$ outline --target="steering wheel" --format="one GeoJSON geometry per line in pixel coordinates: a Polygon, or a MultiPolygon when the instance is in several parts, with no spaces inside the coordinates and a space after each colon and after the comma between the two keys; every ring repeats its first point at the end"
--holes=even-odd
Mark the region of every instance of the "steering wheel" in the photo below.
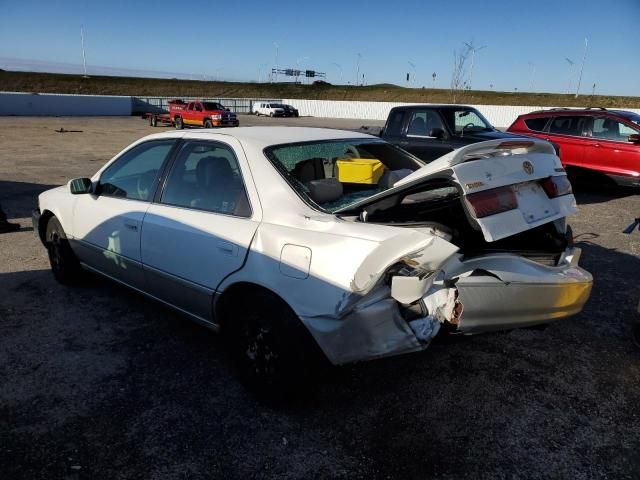
{"type": "Polygon", "coordinates": [[[477,126],[475,124],[471,122],[472,123],[468,123],[462,128],[464,129],[471,128],[469,127],[473,127],[477,126]]]}
{"type": "Polygon", "coordinates": [[[347,154],[353,158],[360,158],[360,154],[355,146],[351,145],[348,145],[345,151],[345,155],[347,155],[347,154]]]}
{"type": "Polygon", "coordinates": [[[148,200],[152,188],[158,171],[153,170],[149,170],[138,177],[136,187],[138,199],[144,200],[148,200]]]}

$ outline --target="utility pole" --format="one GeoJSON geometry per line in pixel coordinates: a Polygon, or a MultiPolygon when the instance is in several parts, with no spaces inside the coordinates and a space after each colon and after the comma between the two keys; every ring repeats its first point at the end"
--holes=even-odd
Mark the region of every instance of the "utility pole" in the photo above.
{"type": "Polygon", "coordinates": [[[478,48],[474,47],[473,42],[471,44],[464,42],[463,42],[468,48],[471,52],[472,55],[471,62],[469,80],[468,85],[470,90],[472,87],[472,83],[474,64],[475,53],[487,47],[486,46],[486,45],[479,47],[478,48]]]}
{"type": "Polygon", "coordinates": [[[341,65],[337,63],[332,63],[332,64],[339,68],[340,72],[340,84],[342,84],[343,80],[343,69],[341,65]]]}
{"type": "Polygon", "coordinates": [[[436,78],[437,76],[436,72],[433,72],[432,74],[433,84],[433,88],[435,89],[436,78]]]}
{"type": "Polygon", "coordinates": [[[83,26],[81,26],[80,33],[81,39],[81,43],[83,62],[83,66],[84,74],[85,78],[87,76],[86,61],[85,50],[84,43],[84,39],[83,26]]]}
{"type": "Polygon", "coordinates": [[[358,86],[360,74],[359,75],[360,69],[360,65],[361,53],[357,53],[357,65],[356,80],[355,85],[358,86]]]}
{"type": "Polygon", "coordinates": [[[529,66],[533,67],[532,68],[531,78],[530,85],[530,92],[533,92],[534,90],[534,79],[536,71],[536,66],[534,63],[530,62],[529,61],[529,66]]]}
{"type": "MultiPolygon", "coordinates": [[[[413,62],[409,61],[408,62],[408,63],[411,67],[413,71],[413,81],[415,87],[416,77],[415,79],[416,75],[415,65],[413,62]]],[[[410,84],[409,80],[408,79],[407,85],[409,88],[410,84]]]]}
{"type": "Polygon", "coordinates": [[[588,40],[589,39],[585,38],[585,44],[583,58],[580,71],[577,88],[576,91],[575,98],[578,98],[580,89],[582,76],[585,63],[586,59],[588,44],[588,40]]]}

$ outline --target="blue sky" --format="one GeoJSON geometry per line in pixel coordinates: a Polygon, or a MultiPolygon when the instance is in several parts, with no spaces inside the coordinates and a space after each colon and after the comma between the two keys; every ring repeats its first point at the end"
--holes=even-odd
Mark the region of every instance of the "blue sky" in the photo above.
{"type": "Polygon", "coordinates": [[[355,82],[357,54],[361,54],[360,69],[367,83],[389,82],[404,85],[406,72],[415,73],[415,86],[432,85],[432,72],[437,72],[436,87],[448,88],[451,78],[454,50],[461,50],[464,41],[487,47],[476,54],[472,87],[482,89],[529,91],[535,63],[534,91],[566,92],[571,74],[565,56],[575,61],[572,84],[575,88],[586,36],[590,41],[582,82],[582,93],[590,93],[593,83],[600,94],[640,95],[640,0],[579,1],[569,0],[508,1],[498,0],[412,1],[309,0],[289,1],[171,1],[115,0],[95,2],[74,0],[64,1],[0,0],[0,67],[8,68],[16,59],[78,65],[82,63],[79,30],[83,24],[89,73],[98,66],[139,71],[154,71],[237,80],[257,80],[261,66],[264,72],[275,63],[275,42],[279,45],[278,64],[282,67],[304,67],[328,73],[328,81],[339,83],[341,64],[344,82],[355,82]]]}

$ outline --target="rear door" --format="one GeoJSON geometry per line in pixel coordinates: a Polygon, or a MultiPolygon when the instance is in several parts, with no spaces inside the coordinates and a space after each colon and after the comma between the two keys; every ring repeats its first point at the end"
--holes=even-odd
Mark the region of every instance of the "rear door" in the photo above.
{"type": "Polygon", "coordinates": [[[399,143],[401,147],[426,162],[432,161],[448,153],[453,149],[448,141],[443,138],[437,138],[431,135],[432,130],[436,128],[441,129],[445,132],[447,131],[441,118],[437,111],[425,109],[423,110],[411,110],[407,112],[407,118],[405,126],[405,133],[399,143]]]}
{"type": "Polygon", "coordinates": [[[211,312],[211,302],[218,286],[225,277],[241,268],[261,217],[261,212],[244,153],[238,141],[230,137],[224,143],[195,138],[185,141],[177,154],[166,179],[164,187],[146,213],[142,227],[141,244],[142,261],[149,290],[155,296],[202,319],[209,320],[211,312]]]}
{"type": "Polygon", "coordinates": [[[619,176],[637,176],[640,172],[640,145],[631,143],[627,140],[630,134],[640,134],[640,129],[607,116],[593,117],[590,130],[591,134],[586,144],[585,153],[585,165],[593,169],[607,174],[619,176]]]}
{"type": "Polygon", "coordinates": [[[585,157],[588,121],[589,117],[584,115],[558,115],[553,118],[547,127],[547,136],[541,137],[546,140],[550,141],[558,145],[560,149],[560,159],[564,165],[586,168],[587,166],[585,162],[585,157]]]}

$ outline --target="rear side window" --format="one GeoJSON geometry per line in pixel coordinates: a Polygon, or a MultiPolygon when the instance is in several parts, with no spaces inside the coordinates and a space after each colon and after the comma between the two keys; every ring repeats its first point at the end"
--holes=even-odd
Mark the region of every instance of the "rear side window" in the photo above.
{"type": "Polygon", "coordinates": [[[160,203],[176,206],[243,217],[250,217],[251,211],[237,160],[231,148],[221,143],[209,142],[188,142],[180,151],[169,176],[160,203]]]}
{"type": "Polygon", "coordinates": [[[528,129],[532,131],[536,131],[540,132],[543,131],[548,121],[549,117],[540,117],[538,118],[531,118],[524,120],[524,122],[528,129]]]}
{"type": "Polygon", "coordinates": [[[582,136],[583,134],[586,117],[582,116],[560,116],[553,119],[549,128],[549,132],[563,135],[582,136]]]}

